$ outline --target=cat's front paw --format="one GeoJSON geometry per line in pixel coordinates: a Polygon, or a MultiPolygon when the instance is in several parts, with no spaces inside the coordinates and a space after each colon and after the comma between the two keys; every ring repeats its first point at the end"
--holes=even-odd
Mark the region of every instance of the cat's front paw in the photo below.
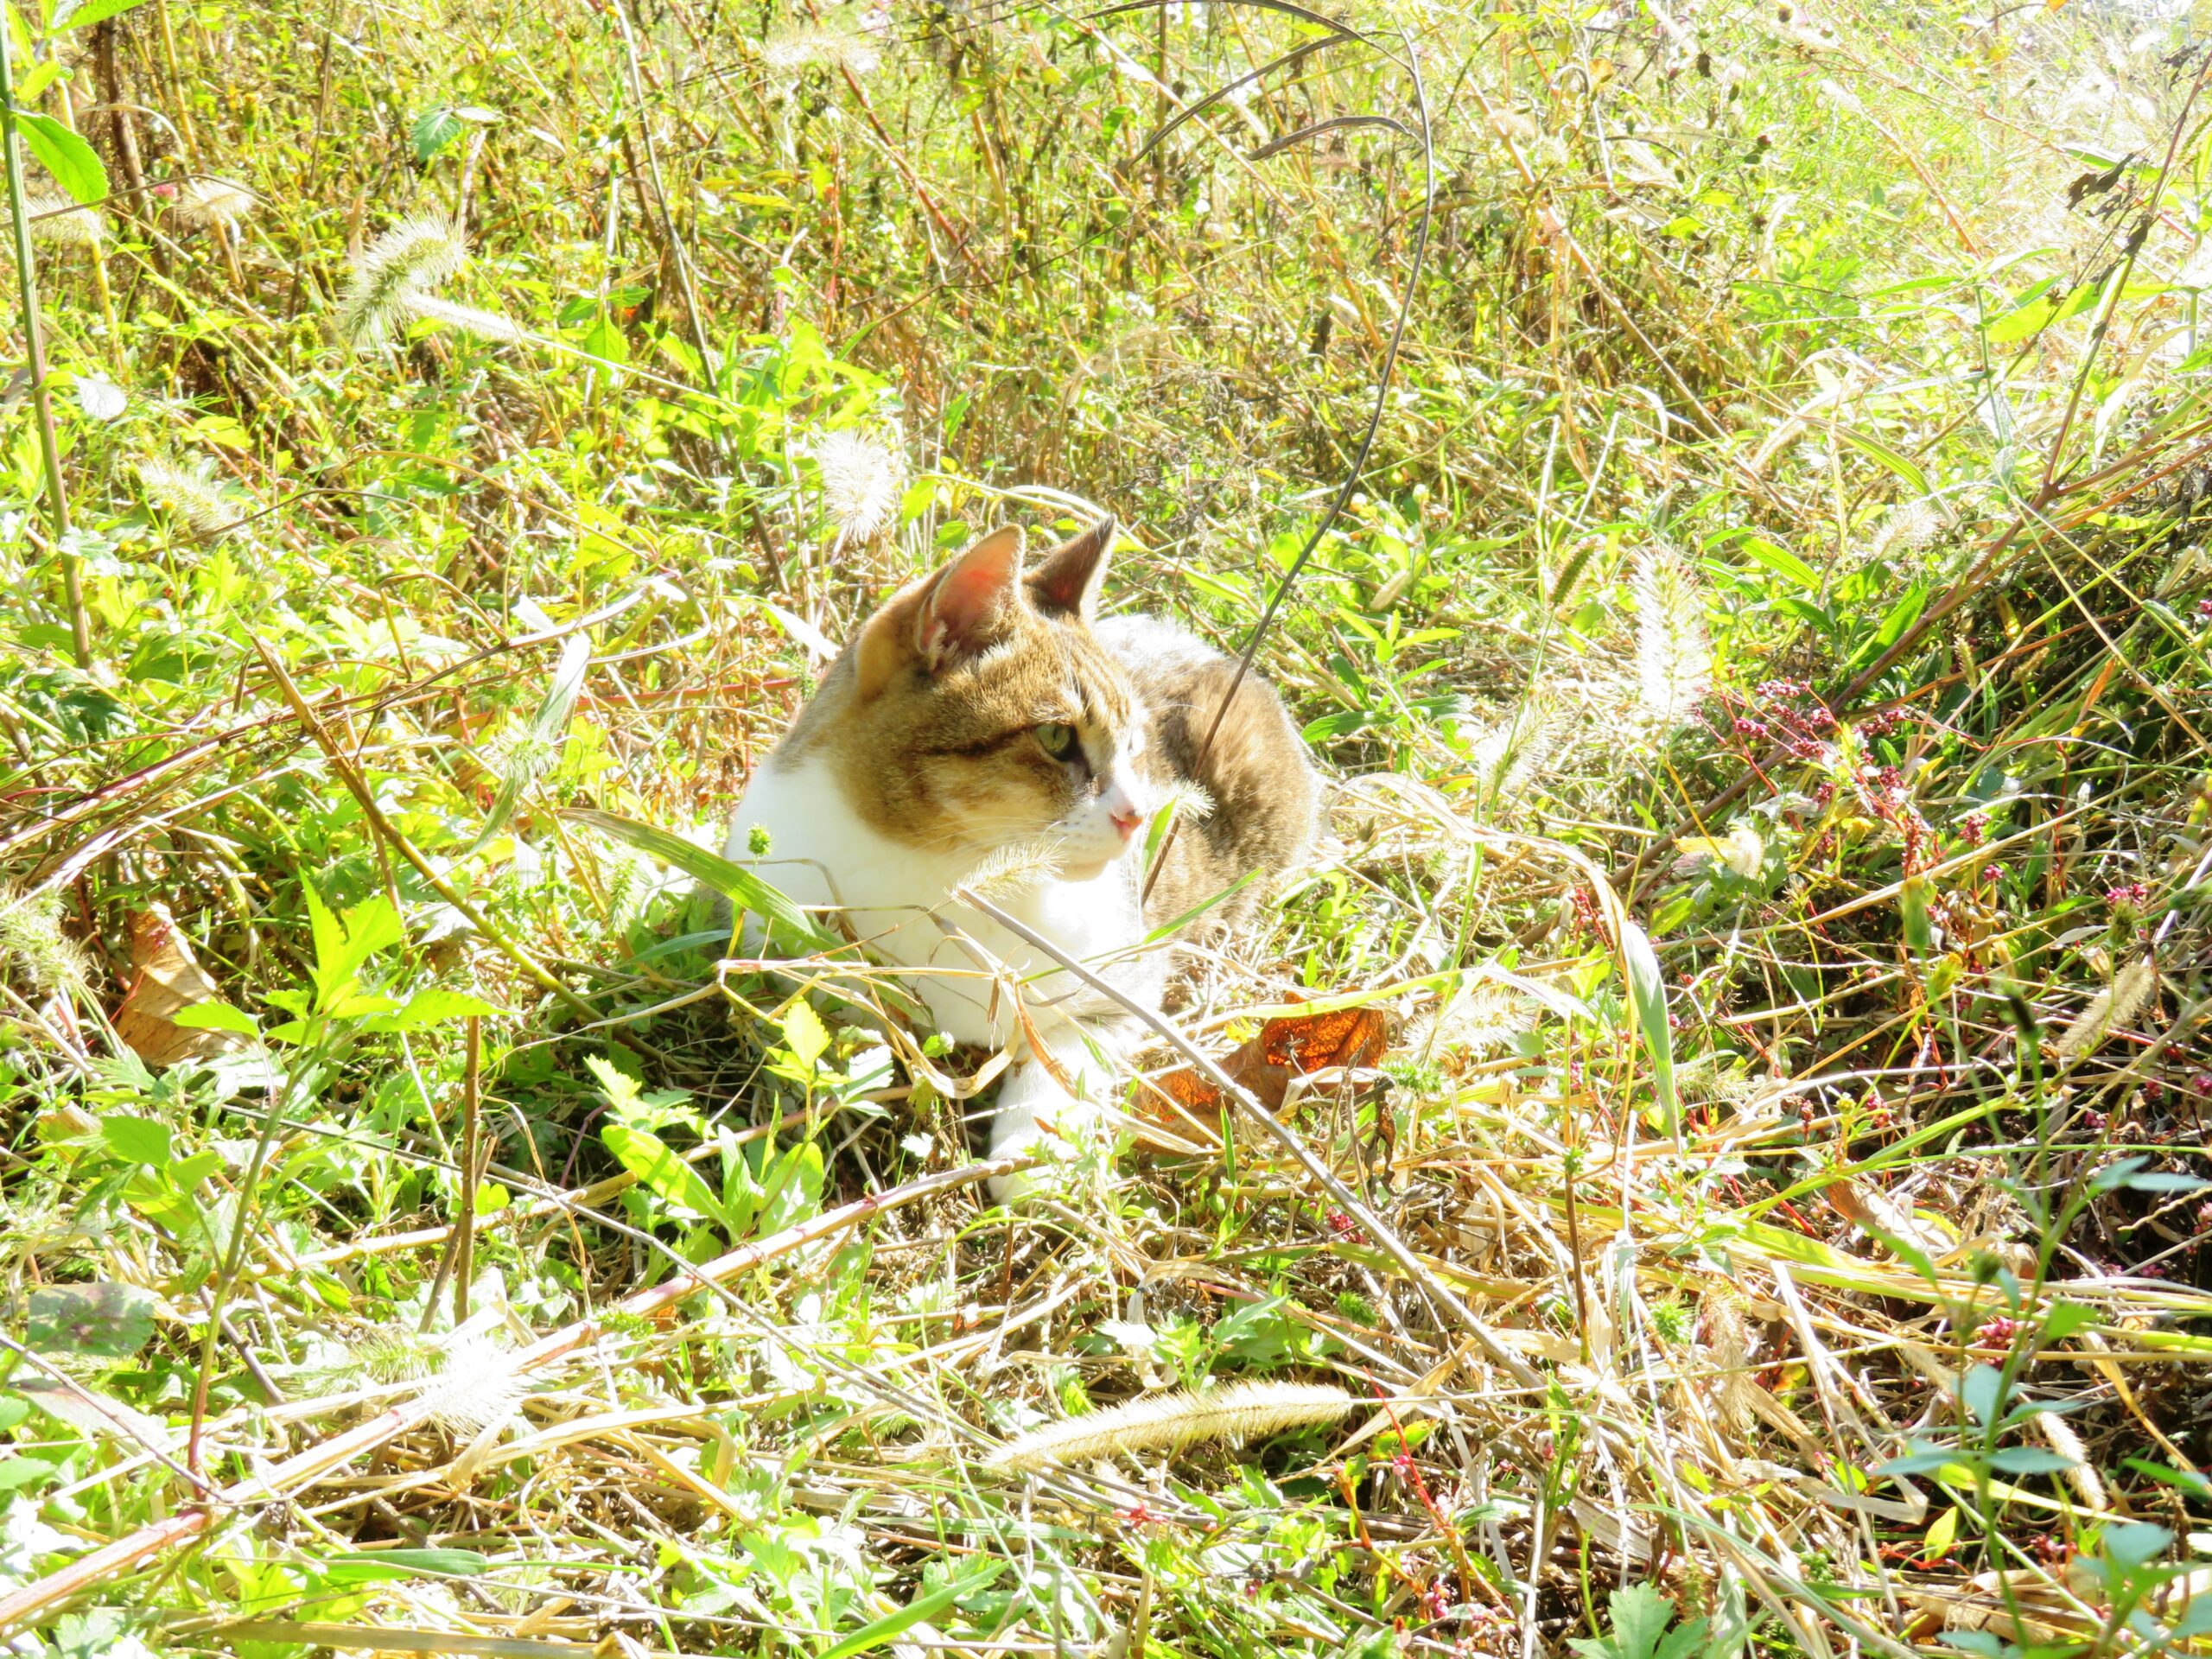
{"type": "Polygon", "coordinates": [[[1029,1154],[1036,1160],[1022,1168],[989,1178],[988,1189],[995,1202],[1011,1205],[1036,1193],[1066,1193],[1080,1171],[1088,1165],[1098,1114],[1090,1103],[1072,1095],[1048,1068],[1033,1058],[1015,1066],[1004,1085],[993,1122],[989,1155],[992,1160],[1029,1154]]]}

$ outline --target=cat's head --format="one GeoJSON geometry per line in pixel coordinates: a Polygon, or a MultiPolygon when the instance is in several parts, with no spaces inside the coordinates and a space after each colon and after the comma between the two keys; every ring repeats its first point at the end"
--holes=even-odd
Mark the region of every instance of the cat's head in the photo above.
{"type": "Polygon", "coordinates": [[[1000,528],[889,600],[868,620],[840,668],[850,677],[833,738],[847,794],[858,812],[882,834],[925,850],[985,854],[1036,846],[1065,874],[1090,874],[1128,849],[1151,804],[1134,762],[1145,738],[1142,712],[1128,676],[1090,632],[1115,524],[1110,517],[1025,567],[1023,534],[1018,527],[1000,528]]]}

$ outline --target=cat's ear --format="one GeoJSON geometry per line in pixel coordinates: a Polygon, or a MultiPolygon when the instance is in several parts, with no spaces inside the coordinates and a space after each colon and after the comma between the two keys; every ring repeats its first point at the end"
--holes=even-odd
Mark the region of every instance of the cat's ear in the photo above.
{"type": "Polygon", "coordinates": [[[1003,638],[1020,604],[1025,537],[1020,526],[1007,525],[992,532],[948,563],[925,591],[913,638],[916,650],[931,672],[978,652],[1003,638]]]}
{"type": "Polygon", "coordinates": [[[877,612],[862,630],[859,665],[861,697],[873,697],[902,667],[917,662],[930,674],[979,652],[1004,637],[1021,604],[1023,533],[1018,526],[1006,526],[982,538],[937,571],[911,585],[877,612]]]}
{"type": "Polygon", "coordinates": [[[1108,551],[1117,529],[1116,518],[1110,513],[1045,556],[1027,577],[1028,594],[1036,608],[1049,615],[1076,616],[1087,622],[1093,619],[1106,568],[1108,551]]]}

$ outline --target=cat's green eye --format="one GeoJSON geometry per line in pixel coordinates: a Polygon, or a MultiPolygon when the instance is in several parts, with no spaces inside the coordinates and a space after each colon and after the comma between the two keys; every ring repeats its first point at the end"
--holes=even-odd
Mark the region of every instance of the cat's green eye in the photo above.
{"type": "Polygon", "coordinates": [[[1036,727],[1035,734],[1040,746],[1048,755],[1056,760],[1065,760],[1072,758],[1077,750],[1077,734],[1071,727],[1058,723],[1045,723],[1036,727]]]}

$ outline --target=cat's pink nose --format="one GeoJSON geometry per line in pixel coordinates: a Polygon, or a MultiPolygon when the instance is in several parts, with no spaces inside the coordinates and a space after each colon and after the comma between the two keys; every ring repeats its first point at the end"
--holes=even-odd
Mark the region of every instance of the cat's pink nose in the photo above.
{"type": "Polygon", "coordinates": [[[1110,813],[1111,820],[1125,842],[1133,837],[1144,821],[1144,815],[1133,808],[1126,810],[1115,810],[1110,813]]]}

